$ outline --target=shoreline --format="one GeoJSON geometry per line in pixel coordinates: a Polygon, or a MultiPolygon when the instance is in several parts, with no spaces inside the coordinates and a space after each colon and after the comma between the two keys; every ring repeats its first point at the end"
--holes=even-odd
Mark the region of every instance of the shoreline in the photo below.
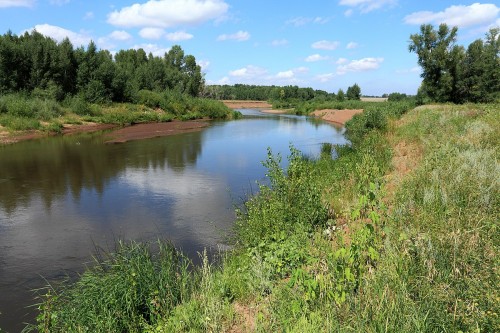
{"type": "Polygon", "coordinates": [[[0,146],[14,144],[24,141],[40,139],[50,137],[70,135],[108,130],[114,130],[106,135],[107,143],[121,143],[131,141],[171,135],[196,131],[200,130],[208,126],[209,122],[205,119],[199,119],[185,121],[175,120],[168,122],[158,122],[134,124],[123,126],[114,124],[85,123],[80,125],[68,124],[63,125],[62,133],[46,132],[38,130],[33,130],[14,132],[9,132],[0,127],[0,146]]]}
{"type": "Polygon", "coordinates": [[[322,119],[322,120],[343,126],[350,120],[354,117],[354,115],[362,113],[365,110],[361,109],[347,109],[343,110],[333,109],[321,109],[323,110],[318,110],[311,112],[310,116],[322,119]]]}

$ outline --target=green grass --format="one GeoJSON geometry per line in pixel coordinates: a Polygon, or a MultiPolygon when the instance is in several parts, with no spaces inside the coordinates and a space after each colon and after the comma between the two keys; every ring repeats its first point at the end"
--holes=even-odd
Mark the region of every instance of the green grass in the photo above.
{"type": "Polygon", "coordinates": [[[172,259],[150,263],[156,252],[144,252],[144,246],[134,243],[125,253],[134,253],[133,260],[121,250],[108,261],[88,270],[76,284],[53,291],[43,299],[38,323],[40,332],[49,326],[53,332],[73,330],[101,332],[113,331],[200,332],[246,331],[267,332],[500,332],[499,256],[500,176],[499,158],[500,122],[498,105],[479,105],[420,107],[405,114],[407,103],[378,103],[347,125],[353,146],[333,147],[334,160],[329,146],[317,160],[305,158],[292,147],[287,171],[280,168],[280,157],[269,152],[265,165],[270,179],[269,185],[261,185],[259,194],[253,197],[239,210],[233,237],[233,250],[222,254],[212,263],[202,254],[202,265],[185,270],[178,266],[178,273],[171,275],[172,259]],[[402,181],[395,184],[386,184],[393,179],[386,174],[402,172],[391,164],[401,142],[418,147],[419,156],[407,156],[419,161],[409,173],[398,174],[402,181]],[[155,277],[164,267],[168,268],[166,275],[179,291],[173,295],[162,292],[160,307],[151,309],[154,292],[166,285],[155,277]],[[392,187],[393,194],[388,196],[387,187],[392,187]]]}
{"type": "Polygon", "coordinates": [[[168,122],[175,119],[182,120],[191,120],[204,118],[217,119],[236,119],[242,115],[230,109],[221,102],[207,99],[198,98],[172,93],[160,93],[146,90],[138,92],[135,103],[121,103],[93,104],[89,103],[81,96],[71,96],[60,102],[52,99],[42,98],[43,94],[35,94],[31,96],[24,94],[11,94],[0,96],[0,124],[12,131],[37,130],[41,129],[56,133],[61,132],[61,127],[57,125],[66,123],[77,124],[83,121],[124,125],[151,122],[168,122]],[[41,122],[50,123],[43,127],[41,122]]]}
{"type": "Polygon", "coordinates": [[[74,285],[56,288],[49,287],[41,297],[43,301],[40,305],[40,313],[37,327],[28,327],[25,331],[36,330],[46,332],[139,332],[149,325],[155,325],[171,313],[176,305],[189,300],[190,290],[198,279],[191,269],[192,263],[168,243],[159,241],[152,251],[150,244],[130,243],[119,243],[116,252],[100,254],[96,259],[96,263],[82,275],[74,285]]]}

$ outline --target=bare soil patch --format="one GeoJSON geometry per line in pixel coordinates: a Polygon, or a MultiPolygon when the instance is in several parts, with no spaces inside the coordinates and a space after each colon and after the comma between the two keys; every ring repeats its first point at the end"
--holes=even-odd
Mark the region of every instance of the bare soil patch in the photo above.
{"type": "MultiPolygon", "coordinates": [[[[23,141],[37,139],[49,136],[54,136],[59,134],[56,133],[47,132],[36,130],[30,130],[24,131],[10,132],[6,129],[0,126],[0,144],[11,144],[23,141]]],[[[86,123],[77,125],[73,124],[64,124],[61,132],[63,135],[67,135],[86,132],[93,132],[98,131],[105,130],[117,127],[117,125],[109,124],[86,123]]]]}
{"type": "Polygon", "coordinates": [[[325,109],[321,110],[316,110],[309,115],[320,118],[326,121],[334,123],[341,125],[345,125],[345,123],[351,119],[355,115],[363,112],[363,110],[361,109],[350,110],[348,109],[344,110],[325,109]]]}
{"type": "Polygon", "coordinates": [[[387,193],[385,201],[389,201],[393,198],[396,191],[408,174],[410,174],[420,163],[423,157],[423,152],[422,147],[413,142],[401,141],[396,143],[392,142],[393,150],[392,166],[393,168],[391,172],[385,176],[386,180],[386,189],[387,193]]]}
{"type": "Polygon", "coordinates": [[[145,139],[173,135],[183,133],[198,131],[208,126],[210,122],[198,120],[193,121],[175,121],[164,123],[154,123],[138,124],[113,131],[106,135],[106,143],[121,143],[129,141],[145,139]]]}
{"type": "Polygon", "coordinates": [[[272,107],[273,106],[266,101],[260,101],[240,100],[223,100],[222,102],[227,106],[230,108],[236,109],[241,108],[260,108],[271,109],[272,107]]]}
{"type": "Polygon", "coordinates": [[[256,307],[242,304],[235,302],[234,305],[234,309],[236,313],[237,318],[237,322],[229,329],[228,333],[238,333],[255,332],[255,320],[257,311],[256,307]]]}

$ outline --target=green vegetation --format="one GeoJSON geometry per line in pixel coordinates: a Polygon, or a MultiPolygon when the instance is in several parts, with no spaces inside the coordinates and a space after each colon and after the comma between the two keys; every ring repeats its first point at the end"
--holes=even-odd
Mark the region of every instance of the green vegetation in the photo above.
{"type": "Polygon", "coordinates": [[[217,100],[252,100],[269,101],[275,109],[293,108],[304,103],[318,103],[331,101],[360,100],[361,94],[361,89],[356,83],[347,89],[347,95],[340,89],[338,95],[321,90],[314,90],[311,88],[303,88],[296,86],[260,86],[252,85],[236,84],[234,85],[215,85],[205,86],[202,95],[217,100]]]}
{"type": "Polygon", "coordinates": [[[174,46],[162,57],[147,55],[142,49],[121,50],[114,57],[106,50],[98,50],[92,41],[86,48],[80,47],[75,50],[68,38],[59,43],[35,31],[18,36],[8,32],[0,37],[0,124],[10,130],[40,129],[55,132],[60,132],[67,118],[74,119],[76,115],[82,119],[105,123],[127,124],[150,121],[169,121],[173,119],[185,120],[205,117],[214,118],[231,118],[236,114],[221,103],[198,98],[204,84],[201,69],[192,55],[185,55],[183,50],[178,46],[174,46]]]}
{"type": "Polygon", "coordinates": [[[239,116],[237,112],[234,112],[218,101],[192,97],[184,94],[170,93],[163,93],[141,90],[133,103],[118,103],[92,104],[78,96],[68,97],[61,102],[30,97],[23,94],[11,94],[0,96],[0,125],[14,131],[30,130],[32,129],[58,133],[62,131],[62,124],[80,124],[84,121],[100,123],[107,123],[123,125],[147,122],[168,122],[174,119],[185,120],[202,118],[221,119],[234,118],[239,116]]]}
{"type": "Polygon", "coordinates": [[[458,30],[457,26],[451,29],[445,24],[441,24],[437,31],[430,25],[422,25],[419,34],[414,34],[410,36],[411,41],[409,47],[410,52],[415,52],[418,57],[418,63],[421,67],[423,80],[417,96],[421,103],[428,103],[428,101],[461,103],[468,102],[480,102],[485,103],[498,101],[500,97],[500,27],[492,28],[486,35],[484,41],[479,39],[470,44],[466,50],[461,46],[455,45],[458,30]]]}
{"type": "Polygon", "coordinates": [[[204,254],[201,266],[195,268],[169,246],[155,253],[135,243],[120,248],[94,268],[89,268],[76,283],[48,290],[42,298],[38,323],[34,330],[56,332],[70,331],[221,332],[226,331],[355,332],[494,332],[500,329],[499,234],[498,225],[500,189],[498,164],[500,136],[499,104],[453,106],[419,107],[406,114],[410,103],[375,103],[369,105],[370,111],[356,116],[346,125],[353,146],[333,147],[336,157],[332,159],[332,147],[323,147],[321,156],[315,160],[304,157],[292,146],[286,173],[280,166],[280,158],[270,151],[264,165],[268,168],[269,185],[261,185],[259,194],[253,197],[239,210],[233,237],[234,249],[221,254],[211,265],[204,254]]]}

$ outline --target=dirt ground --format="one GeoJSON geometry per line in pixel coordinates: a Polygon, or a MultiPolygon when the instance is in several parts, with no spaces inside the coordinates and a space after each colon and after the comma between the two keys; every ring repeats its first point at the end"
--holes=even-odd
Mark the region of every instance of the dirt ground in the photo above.
{"type": "MultiPolygon", "coordinates": [[[[105,135],[107,139],[106,143],[117,143],[156,137],[172,135],[200,130],[210,124],[206,121],[198,120],[192,121],[175,121],[164,123],[154,123],[138,124],[131,126],[121,127],[105,135]]],[[[4,128],[0,127],[0,145],[17,143],[17,142],[41,138],[49,136],[54,136],[59,134],[33,130],[14,133],[10,133],[4,128]]],[[[112,124],[106,124],[86,123],[79,125],[64,125],[62,131],[62,135],[68,135],[87,132],[92,132],[112,129],[120,126],[112,124]]]]}
{"type": "MultiPolygon", "coordinates": [[[[59,135],[55,133],[49,133],[37,130],[32,130],[16,132],[11,133],[6,129],[0,126],[0,145],[17,143],[17,142],[35,139],[43,138],[43,137],[59,135]]],[[[115,127],[118,125],[108,124],[86,123],[85,124],[77,125],[69,124],[63,125],[63,128],[61,132],[62,135],[68,135],[78,133],[88,132],[92,132],[110,129],[115,127]]]]}
{"type": "Polygon", "coordinates": [[[361,113],[364,111],[362,109],[352,110],[340,110],[326,109],[321,110],[317,110],[311,113],[311,116],[318,117],[326,121],[334,123],[341,125],[345,125],[346,122],[350,120],[353,116],[359,113],[361,113]]]}
{"type": "Polygon", "coordinates": [[[106,135],[106,143],[121,143],[129,141],[145,139],[157,137],[166,136],[189,132],[198,131],[208,126],[210,124],[206,121],[198,120],[192,121],[175,121],[163,123],[152,123],[138,124],[118,129],[111,132],[106,135]]]}

